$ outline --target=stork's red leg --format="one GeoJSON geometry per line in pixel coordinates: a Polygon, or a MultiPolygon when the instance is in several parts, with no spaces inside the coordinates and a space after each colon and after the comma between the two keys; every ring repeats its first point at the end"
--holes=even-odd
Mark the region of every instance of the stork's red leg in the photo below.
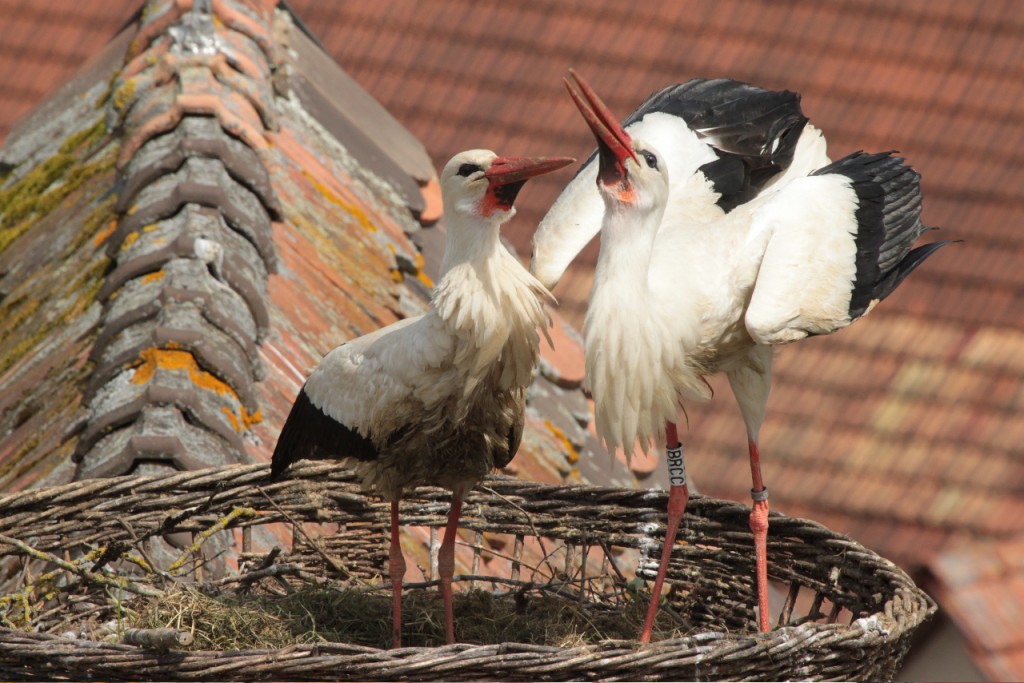
{"type": "Polygon", "coordinates": [[[438,570],[441,582],[441,588],[445,614],[446,636],[447,644],[455,643],[452,586],[454,570],[454,546],[458,528],[458,523],[461,513],[462,499],[460,491],[454,491],[444,537],[438,556],[438,570]]]}
{"type": "Polygon", "coordinates": [[[643,629],[640,638],[641,643],[649,643],[667,569],[679,526],[683,517],[689,496],[682,445],[678,437],[675,423],[666,423],[666,459],[671,483],[668,502],[666,536],[661,555],[661,559],[643,629]]]}
{"type": "Polygon", "coordinates": [[[750,527],[754,536],[759,615],[759,625],[761,632],[768,632],[770,628],[768,605],[767,558],[767,533],[769,524],[768,519],[769,508],[768,503],[768,490],[763,481],[760,468],[759,450],[756,441],[752,440],[749,443],[749,450],[752,479],[752,487],[751,492],[753,504],[750,520],[750,527]]]}
{"type": "Polygon", "coordinates": [[[392,645],[395,649],[401,647],[402,583],[406,569],[406,565],[400,543],[399,514],[399,502],[397,498],[391,502],[391,533],[389,563],[389,576],[392,584],[393,594],[393,622],[392,645]]]}

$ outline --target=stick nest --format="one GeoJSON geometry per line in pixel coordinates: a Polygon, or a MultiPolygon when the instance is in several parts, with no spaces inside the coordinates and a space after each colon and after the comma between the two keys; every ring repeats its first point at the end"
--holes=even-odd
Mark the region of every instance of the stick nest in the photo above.
{"type": "Polygon", "coordinates": [[[27,491],[0,498],[0,579],[0,668],[7,678],[318,680],[567,680],[607,678],[643,679],[889,679],[897,672],[915,630],[936,611],[934,603],[894,564],[814,522],[772,514],[769,536],[769,576],[786,597],[770,634],[757,634],[752,543],[746,505],[693,496],[669,564],[665,602],[651,645],[636,643],[664,535],[666,494],[609,488],[549,486],[505,477],[489,478],[465,500],[458,551],[462,573],[456,575],[456,645],[445,645],[439,592],[427,550],[447,520],[448,492],[421,488],[403,502],[402,523],[425,542],[408,546],[425,580],[406,584],[403,599],[403,648],[390,650],[390,588],[385,586],[389,505],[360,491],[352,472],[334,463],[299,463],[282,482],[270,483],[266,466],[238,466],[160,476],[111,478],[27,491]]]}

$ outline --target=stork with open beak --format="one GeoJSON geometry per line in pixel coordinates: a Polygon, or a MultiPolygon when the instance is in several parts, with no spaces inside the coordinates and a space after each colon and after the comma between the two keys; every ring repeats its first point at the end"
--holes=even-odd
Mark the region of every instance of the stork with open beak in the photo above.
{"type": "Polygon", "coordinates": [[[576,253],[600,230],[601,244],[585,325],[587,379],[595,401],[597,431],[608,446],[631,453],[637,440],[644,448],[665,441],[670,480],[666,538],[641,640],[648,643],[670,555],[689,494],[676,420],[685,400],[711,398],[705,375],[726,373],[746,425],[753,487],[750,524],[754,537],[760,630],[769,631],[766,548],[769,494],[761,474],[758,438],[770,387],[772,346],[841,329],[867,313],[944,242],[910,248],[922,232],[919,175],[895,155],[857,153],[830,164],[822,135],[806,122],[794,92],[770,92],[730,80],[696,80],[657,92],[621,125],[582,78],[573,72],[565,84],[597,140],[598,150],[555,203],[535,234],[532,270],[544,285],[552,288],[576,253]]]}
{"type": "Polygon", "coordinates": [[[513,203],[526,180],[573,163],[571,158],[500,158],[487,150],[472,150],[453,156],[441,173],[443,207],[448,233],[440,277],[426,314],[400,321],[339,346],[326,355],[304,384],[284,425],[273,454],[271,473],[275,478],[299,458],[345,458],[354,465],[364,485],[391,500],[391,536],[389,574],[393,589],[393,645],[401,646],[401,591],[406,565],[399,543],[399,501],[406,488],[424,485],[441,486],[454,492],[438,563],[445,613],[447,642],[454,642],[452,591],[455,540],[463,496],[491,470],[508,465],[519,447],[524,423],[525,396],[538,355],[539,329],[545,332],[550,322],[542,304],[552,296],[499,241],[499,227],[514,215],[513,203]]]}

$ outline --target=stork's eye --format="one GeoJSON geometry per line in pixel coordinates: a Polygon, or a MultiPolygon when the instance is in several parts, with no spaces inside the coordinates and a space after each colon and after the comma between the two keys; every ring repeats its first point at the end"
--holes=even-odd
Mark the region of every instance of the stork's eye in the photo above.
{"type": "Polygon", "coordinates": [[[640,152],[643,157],[649,168],[654,169],[658,169],[657,158],[653,153],[644,150],[640,152]]]}
{"type": "Polygon", "coordinates": [[[468,177],[474,173],[479,172],[483,170],[480,165],[469,163],[465,163],[460,166],[458,171],[458,175],[464,177],[468,177]]]}

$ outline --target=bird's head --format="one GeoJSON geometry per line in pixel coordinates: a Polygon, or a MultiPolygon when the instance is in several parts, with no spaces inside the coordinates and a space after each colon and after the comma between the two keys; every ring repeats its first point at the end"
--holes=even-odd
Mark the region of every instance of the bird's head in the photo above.
{"type": "Polygon", "coordinates": [[[597,176],[597,185],[609,209],[617,207],[644,209],[652,209],[663,206],[668,196],[668,178],[666,165],[654,148],[640,140],[634,139],[629,135],[594,91],[575,71],[570,70],[570,79],[564,79],[567,89],[594,135],[598,145],[599,170],[597,176]]]}
{"type": "Polygon", "coordinates": [[[509,219],[514,211],[514,202],[521,188],[529,178],[548,173],[573,163],[575,159],[564,157],[500,157],[488,150],[469,150],[455,155],[445,166],[441,175],[442,192],[445,211],[470,219],[490,219],[499,224],[509,219]]]}

